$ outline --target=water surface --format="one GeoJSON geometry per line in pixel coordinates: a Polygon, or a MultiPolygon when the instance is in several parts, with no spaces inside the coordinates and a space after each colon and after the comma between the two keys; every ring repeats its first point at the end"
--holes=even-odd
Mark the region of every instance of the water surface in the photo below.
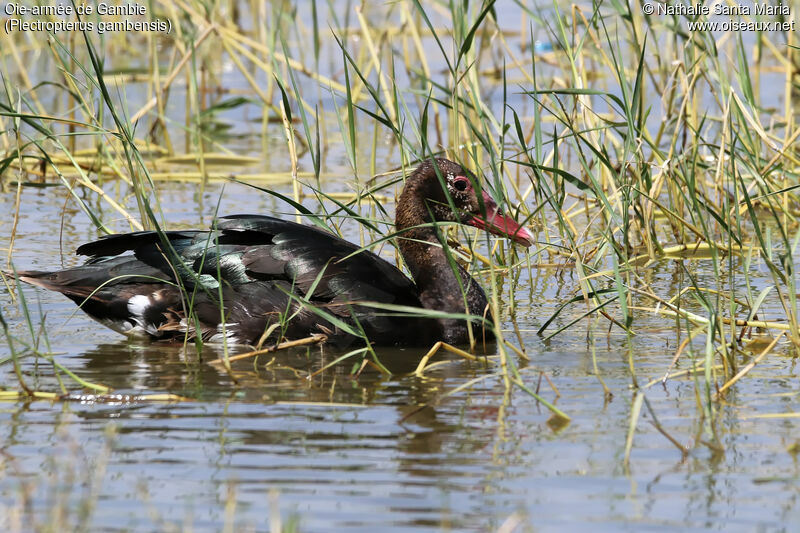
{"type": "MultiPolygon", "coordinates": [[[[535,248],[516,282],[501,276],[498,287],[506,302],[513,291],[516,309],[504,307],[503,324],[511,340],[513,317],[530,362],[515,357],[523,383],[572,417],[566,424],[533,397],[503,381],[496,362],[467,362],[454,356],[420,376],[411,374],[424,350],[378,350],[382,362],[396,372],[388,377],[369,367],[355,376],[352,361],[322,369],[342,353],[314,346],[284,351],[234,363],[232,375],[208,362],[222,355],[218,348],[195,349],[125,340],[85,317],[63,296],[23,286],[38,347],[82,379],[113,388],[113,396],[98,399],[60,372],[71,396],[61,401],[4,401],[0,406],[0,530],[88,529],[102,531],[267,530],[278,525],[303,531],[702,531],[793,531],[800,518],[798,383],[796,360],[783,342],[706,415],[702,378],[685,375],[647,386],[666,373],[683,337],[672,318],[638,312],[631,337],[602,318],[583,319],[548,342],[535,333],[545,320],[579,291],[578,274],[567,261],[555,266],[552,257],[535,248]],[[646,397],[627,455],[629,430],[638,393],[646,397]],[[149,401],[150,395],[169,393],[183,400],[149,401]],[[652,423],[654,412],[662,431],[687,450],[686,455],[652,423]]],[[[99,234],[61,185],[22,188],[11,259],[17,269],[51,269],[80,263],[71,251],[99,234]]],[[[400,166],[399,146],[363,116],[357,130],[359,177],[354,179],[329,92],[301,77],[301,88],[322,103],[326,147],[320,179],[305,182],[328,192],[351,192],[362,187],[374,160],[378,173],[400,166]]],[[[294,211],[271,196],[238,184],[158,182],[157,190],[165,222],[170,228],[207,227],[215,213],[269,213],[289,217],[294,211]]],[[[282,125],[270,123],[262,134],[259,106],[250,105],[219,113],[231,127],[223,148],[260,159],[253,172],[289,172],[282,125]]],[[[50,361],[31,355],[28,320],[13,287],[0,286],[0,309],[19,354],[22,377],[30,387],[51,392],[61,390],[50,361]]],[[[736,287],[738,295],[749,290],[735,270],[718,279],[709,260],[664,260],[639,271],[657,294],[674,295],[689,284],[688,271],[700,286],[736,287]]],[[[7,174],[0,196],[0,251],[10,247],[17,188],[7,174]]],[[[0,387],[20,391],[6,336],[0,342],[0,387]]],[[[115,232],[132,229],[109,205],[80,190],[95,211],[115,232]]],[[[341,52],[328,41],[322,51],[319,70],[342,81],[341,52]]],[[[224,75],[223,89],[248,92],[248,84],[229,62],[209,54],[224,75]]],[[[121,180],[105,179],[101,186],[111,197],[135,211],[133,193],[121,180]]],[[[132,80],[124,84],[129,109],[136,109],[149,97],[145,85],[132,80]]],[[[485,80],[488,103],[499,117],[504,106],[501,82],[485,80]]],[[[753,295],[772,282],[765,266],[754,259],[750,281],[753,295]]],[[[524,117],[532,117],[533,100],[513,90],[506,101],[524,117]]],[[[176,85],[167,113],[180,124],[186,87],[176,85]]],[[[586,313],[583,304],[568,307],[550,327],[551,332],[586,313]]],[[[703,358],[701,346],[692,345],[673,370],[686,370],[703,358]]],[[[354,242],[375,238],[353,223],[343,225],[343,233],[354,242]]],[[[502,24],[517,29],[519,11],[509,3],[502,24]]],[[[63,99],[52,96],[52,114],[65,113],[63,99]]],[[[268,188],[291,196],[292,189],[284,180],[268,188]]],[[[307,152],[300,159],[300,172],[314,169],[307,152]]],[[[755,349],[736,354],[739,366],[749,362],[755,349]]],[[[320,213],[319,202],[310,195],[304,205],[320,213]]],[[[782,102],[783,81],[769,87],[782,102]]],[[[553,68],[544,60],[539,72],[545,80],[553,68]]],[[[778,303],[769,301],[763,312],[780,313],[778,303]]],[[[44,60],[38,79],[56,67],[44,60]]],[[[175,127],[176,149],[182,149],[183,133],[175,127]]],[[[373,217],[375,208],[365,203],[356,208],[373,217]]],[[[431,69],[445,68],[432,51],[431,69]]],[[[610,84],[607,74],[598,77],[598,88],[610,84]]],[[[124,68],[122,57],[113,57],[114,67],[124,68]]],[[[412,84],[399,69],[398,83],[412,84]]],[[[408,96],[410,113],[420,101],[408,96]]],[[[393,213],[391,197],[383,207],[393,213]]],[[[536,25],[536,36],[548,33],[536,25]]]]}

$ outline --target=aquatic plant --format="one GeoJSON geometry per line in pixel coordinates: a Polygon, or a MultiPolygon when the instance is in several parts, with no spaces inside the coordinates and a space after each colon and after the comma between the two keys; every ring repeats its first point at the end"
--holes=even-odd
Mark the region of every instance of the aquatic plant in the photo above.
{"type": "MultiPolygon", "coordinates": [[[[324,24],[316,2],[308,13],[288,3],[224,2],[205,12],[195,5],[154,0],[145,18],[171,21],[171,33],[55,33],[48,39],[25,31],[4,35],[0,131],[0,187],[17,192],[17,211],[8,223],[8,265],[12,265],[17,220],[25,187],[59,185],[101,234],[122,230],[162,230],[170,224],[158,197],[161,180],[196,180],[201,188],[224,179],[279,198],[299,220],[357,237],[360,243],[394,258],[390,205],[404,175],[420,160],[444,154],[483,172],[498,201],[538,231],[538,249],[528,256],[500,241],[453,231],[448,253],[487,280],[498,340],[494,363],[510,391],[516,386],[545,402],[525,381],[518,368],[536,348],[519,333],[533,325],[520,322],[515,312],[530,280],[543,276],[566,286],[564,299],[535,325],[546,345],[568,328],[586,327],[588,338],[619,333],[633,340],[643,317],[657,314],[678,339],[673,361],[663,379],[693,375],[712,446],[716,446],[714,424],[717,402],[762,359],[780,347],[796,355],[800,347],[794,260],[797,244],[798,110],[792,96],[798,89],[798,51],[793,33],[742,33],[687,30],[683,16],[649,16],[635,5],[614,2],[534,9],[522,1],[502,5],[519,15],[518,31],[501,24],[501,10],[495,2],[426,4],[413,0],[376,7],[346,3],[345,10],[328,5],[324,24]],[[257,116],[263,148],[245,156],[230,148],[243,116],[257,116]],[[331,192],[325,168],[332,152],[347,162],[351,172],[342,182],[350,192],[331,192]],[[677,282],[666,292],[652,283],[653,266],[673,263],[677,282]],[[757,357],[748,365],[742,354],[750,337],[762,340],[757,357]],[[32,71],[24,56],[35,52],[45,57],[45,74],[32,71]],[[702,261],[716,275],[698,280],[695,265],[702,261]],[[764,269],[772,281],[767,285],[752,279],[752,269],[764,269]],[[254,163],[266,167],[265,172],[247,172],[254,163]],[[558,277],[564,272],[575,273],[568,283],[558,277]]],[[[47,343],[48,326],[37,327],[18,288],[8,289],[26,311],[25,338],[3,326],[22,394],[33,392],[18,369],[19,357],[47,356],[55,373],[63,372],[47,343]]],[[[330,365],[351,359],[354,374],[371,364],[381,368],[380,354],[368,346],[335,358],[330,365]]],[[[641,392],[656,381],[641,383],[634,349],[628,353],[632,386],[641,392]]],[[[646,396],[640,392],[632,398],[631,439],[646,396]]],[[[232,373],[227,347],[221,362],[232,373]]],[[[559,421],[568,416],[547,402],[559,421]]],[[[192,308],[192,289],[185,288],[187,307],[192,308]]]]}

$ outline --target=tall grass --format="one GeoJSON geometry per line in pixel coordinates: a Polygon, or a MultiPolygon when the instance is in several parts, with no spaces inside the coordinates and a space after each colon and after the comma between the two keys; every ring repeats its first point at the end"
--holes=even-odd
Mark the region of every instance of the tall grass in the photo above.
{"type": "MultiPolygon", "coordinates": [[[[656,312],[681,341],[672,361],[693,367],[706,415],[713,420],[717,400],[741,375],[742,335],[784,336],[792,353],[800,353],[795,276],[798,158],[798,52],[795,34],[687,32],[684,18],[643,16],[639,4],[613,1],[535,8],[524,2],[423,3],[415,0],[385,4],[302,3],[222,2],[205,12],[192,3],[153,0],[149,16],[171,19],[175,31],[168,35],[53,35],[49,42],[37,35],[5,35],[2,55],[4,93],[0,99],[0,185],[21,191],[29,180],[56,180],[102,233],[121,228],[86,202],[84,190],[117,213],[130,229],[161,229],[168,221],[159,204],[156,174],[177,179],[188,175],[152,170],[161,163],[148,154],[165,151],[169,159],[189,155],[200,183],[219,178],[208,163],[225,151],[228,177],[287,199],[299,219],[349,234],[357,231],[361,246],[373,244],[400,263],[392,248],[391,207],[405,172],[432,155],[445,155],[479,171],[501,205],[540,232],[539,250],[529,257],[506,242],[452,230],[449,254],[488,280],[501,376],[509,387],[517,386],[533,394],[516,369],[515,359],[536,349],[515,319],[517,289],[540,266],[556,264],[576,272],[573,294],[536,325],[547,340],[594,317],[633,340],[639,318],[656,312]],[[261,135],[284,138],[287,151],[262,175],[244,172],[244,156],[228,150],[229,118],[240,112],[260,114],[261,135]],[[675,294],[651,285],[647,269],[666,260],[679,264],[686,284],[675,294]],[[341,157],[349,168],[348,193],[329,193],[325,175],[333,157],[341,157]],[[114,49],[135,50],[139,44],[137,89],[114,59],[114,49]],[[127,209],[102,185],[110,179],[124,182],[136,197],[135,209],[127,209]],[[23,56],[40,53],[49,61],[49,74],[28,73],[23,56]],[[292,187],[284,196],[270,180],[281,172],[292,187]],[[700,283],[694,273],[700,263],[714,278],[700,283]],[[67,104],[49,111],[42,103],[47,95],[67,104]],[[771,284],[754,279],[752,269],[766,269],[771,284]],[[512,26],[503,16],[510,8],[518,19],[512,26]],[[131,93],[150,97],[131,106],[131,93]]],[[[357,349],[352,355],[379,362],[380,353],[357,349]]],[[[631,380],[637,389],[636,354],[630,353],[631,380]]],[[[647,398],[638,395],[631,403],[637,415],[647,398]]]]}

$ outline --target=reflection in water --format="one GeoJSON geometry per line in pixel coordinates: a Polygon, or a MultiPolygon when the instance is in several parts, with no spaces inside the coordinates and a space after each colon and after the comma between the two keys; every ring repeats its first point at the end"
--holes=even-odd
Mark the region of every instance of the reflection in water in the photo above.
{"type": "MultiPolygon", "coordinates": [[[[469,392],[442,399],[457,381],[442,372],[427,378],[388,378],[376,372],[364,372],[357,381],[349,374],[350,365],[333,367],[310,380],[304,377],[330,359],[302,351],[284,354],[267,369],[239,362],[232,378],[220,369],[200,363],[193,352],[158,344],[142,346],[119,343],[101,345],[79,356],[84,376],[126,392],[161,390],[190,397],[193,401],[171,404],[47,404],[37,403],[17,406],[3,424],[8,453],[20,473],[0,485],[3,501],[12,502],[16,479],[29,478],[33,484],[32,511],[48,503],[34,495],[62,488],[71,505],[90,495],[76,488],[91,477],[74,484],[75,474],[108,453],[107,473],[101,476],[102,486],[95,487],[103,499],[117,501],[132,527],[149,527],[131,500],[147,500],[157,513],[170,517],[187,504],[197,519],[207,519],[200,510],[218,504],[223,485],[234,483],[244,522],[261,524],[259,508],[270,488],[280,487],[282,504],[305,514],[337,514],[341,499],[357,497],[360,503],[328,524],[330,528],[368,526],[370,521],[388,518],[398,525],[433,526],[442,522],[442,504],[464,507],[446,520],[457,527],[466,527],[468,515],[481,516],[476,507],[442,501],[443,494],[480,485],[483,474],[481,464],[494,435],[496,391],[484,388],[482,398],[473,400],[469,392]],[[66,477],[72,481],[51,488],[47,479],[66,477]],[[37,459],[42,453],[52,458],[43,470],[37,459]],[[374,508],[369,518],[363,515],[360,506],[374,508]],[[312,504],[307,500],[310,492],[318,496],[312,504]],[[110,435],[106,449],[102,434],[110,435]]],[[[93,524],[102,527],[118,526],[117,505],[103,505],[93,524]]],[[[485,370],[466,372],[471,379],[485,370]]]]}
{"type": "MultiPolygon", "coordinates": [[[[771,354],[720,403],[709,421],[698,406],[699,387],[692,377],[677,378],[643,391],[665,432],[691,451],[687,459],[652,425],[650,412],[644,408],[631,432],[634,377],[639,386],[664,375],[680,342],[670,321],[643,313],[636,315],[636,337],[627,338],[604,322],[582,321],[545,343],[534,332],[559,306],[573,298],[580,279],[574,269],[544,266],[525,270],[513,289],[498,275],[500,295],[516,291],[515,316],[532,362],[519,368],[524,383],[573,417],[569,426],[553,426],[549,411],[519,389],[509,391],[491,368],[457,359],[428,371],[423,378],[410,375],[422,353],[412,350],[381,350],[381,362],[397,374],[388,378],[368,366],[355,378],[352,360],[321,370],[341,354],[311,346],[234,363],[232,374],[206,363],[222,354],[206,345],[200,358],[193,347],[130,343],[81,316],[72,317],[74,307],[63,297],[26,288],[35,334],[48,333],[60,364],[87,381],[102,383],[123,394],[174,393],[190,400],[177,403],[8,402],[0,404],[0,531],[48,529],[151,530],[187,529],[220,530],[232,519],[231,529],[267,530],[273,490],[284,518],[297,514],[303,531],[495,530],[512,514],[534,530],[651,530],[789,530],[800,518],[799,420],[796,361],[780,351],[771,354]],[[631,438],[630,468],[623,467],[629,434],[631,438]],[[720,449],[709,446],[711,428],[717,433],[720,449]],[[540,376],[541,371],[554,381],[559,395],[540,376]],[[609,402],[599,377],[614,396],[609,402]]],[[[13,260],[19,268],[71,266],[80,260],[69,252],[98,233],[58,188],[25,189],[13,260]]],[[[205,227],[214,211],[280,213],[287,207],[238,185],[205,187],[169,182],[158,187],[171,227],[205,227]]],[[[663,261],[637,272],[657,294],[677,294],[689,286],[735,286],[738,294],[757,294],[773,280],[753,273],[750,288],[693,262],[663,261]]],[[[24,313],[0,284],[0,309],[22,351],[21,374],[29,385],[48,391],[60,390],[52,364],[23,350],[30,337],[24,313]]],[[[116,230],[131,229],[95,195],[87,196],[98,216],[116,230]]],[[[6,363],[0,385],[16,391],[20,387],[4,343],[0,352],[6,363]]],[[[553,331],[586,311],[572,305],[548,328],[553,331]]],[[[1,193],[0,211],[14,213],[16,195],[1,193]]],[[[683,309],[703,312],[697,299],[687,293],[680,303],[683,309]]],[[[283,141],[275,143],[266,156],[284,158],[283,141]]],[[[259,130],[244,138],[261,154],[259,130]]],[[[117,181],[105,184],[106,191],[120,201],[117,181]]],[[[692,368],[689,355],[674,370],[692,368]]],[[[390,154],[382,167],[397,164],[390,154]]]]}
{"type": "MultiPolygon", "coordinates": [[[[189,515],[196,528],[224,523],[224,506],[236,501],[238,527],[263,527],[269,491],[276,488],[283,515],[297,514],[308,530],[442,528],[485,530],[495,528],[513,512],[538,529],[561,529],[565,523],[596,522],[598,529],[615,529],[632,520],[639,527],[715,527],[706,517],[717,517],[728,525],[781,524],[796,512],[798,466],[783,444],[793,438],[794,425],[788,422],[775,434],[764,433],[762,420],[737,421],[733,409],[727,413],[724,455],[698,445],[687,461],[641,417],[628,474],[621,468],[630,399],[623,360],[612,350],[598,350],[607,385],[618,393],[612,403],[604,402],[600,383],[582,369],[584,364],[570,352],[544,352],[537,364],[520,372],[533,387],[540,368],[561,361],[559,407],[573,415],[573,423],[555,433],[547,424],[549,413],[519,391],[506,398],[504,384],[483,367],[458,361],[435,370],[425,377],[387,377],[370,370],[353,379],[348,362],[306,378],[336,356],[315,349],[274,354],[276,360],[243,361],[234,365],[234,376],[199,361],[194,351],[156,344],[142,346],[118,343],[101,345],[70,360],[87,377],[127,392],[169,391],[192,399],[181,403],[90,404],[10,404],[2,414],[6,475],[0,482],[0,503],[10,509],[24,492],[32,514],[61,504],[68,514],[79,502],[102,499],[91,520],[93,527],[152,529],[156,515],[176,525],[189,515]],[[746,471],[756,455],[764,458],[758,471],[746,471]],[[472,379],[476,384],[452,395],[447,394],[472,379]],[[583,496],[578,508],[568,502],[578,494],[583,496]]],[[[691,383],[681,382],[648,396],[657,412],[675,415],[659,417],[666,430],[687,445],[703,438],[702,425],[692,418],[691,383]]]]}
{"type": "MultiPolygon", "coordinates": [[[[342,354],[312,346],[234,362],[232,375],[207,362],[222,355],[207,345],[199,357],[194,347],[118,342],[94,345],[58,359],[78,375],[124,394],[173,393],[190,399],[180,403],[8,403],[0,412],[1,471],[0,515],[28,520],[59,508],[70,525],[79,524],[81,504],[94,508],[87,521],[93,528],[151,530],[165,523],[217,530],[225,521],[225,509],[236,503],[236,528],[264,529],[270,493],[276,489],[283,516],[298,515],[303,530],[452,529],[484,530],[497,528],[512,513],[539,531],[592,522],[597,530],[615,530],[632,522],[637,528],[714,527],[717,522],[748,529],[760,524],[779,528],[796,515],[799,471],[795,455],[786,451],[797,442],[796,421],[747,418],[742,414],[795,409],[798,394],[789,382],[756,375],[734,390],[715,422],[724,451],[720,453],[705,445],[707,425],[696,417],[695,383],[687,377],[644,391],[664,430],[692,451],[687,461],[649,422],[649,412],[642,411],[634,436],[629,471],[622,467],[632,402],[628,356],[635,355],[639,382],[661,376],[673,353],[645,334],[632,339],[596,335],[595,347],[579,335],[558,337],[537,351],[529,366],[519,368],[523,381],[573,417],[567,427],[551,427],[549,412],[520,390],[507,391],[493,367],[454,359],[419,376],[386,376],[367,366],[357,378],[351,373],[358,360],[325,367],[342,354]],[[609,402],[594,372],[593,349],[601,377],[615,397],[609,402]],[[556,383],[560,397],[540,377],[542,370],[556,383]]],[[[45,390],[58,390],[48,362],[27,356],[21,361],[23,374],[45,390]]],[[[381,362],[396,372],[413,370],[421,353],[411,350],[381,350],[381,362]]],[[[765,376],[793,374],[793,360],[776,357],[765,376]]],[[[640,322],[639,333],[664,331],[640,322]]],[[[673,268],[655,274],[673,280],[673,268]]]]}

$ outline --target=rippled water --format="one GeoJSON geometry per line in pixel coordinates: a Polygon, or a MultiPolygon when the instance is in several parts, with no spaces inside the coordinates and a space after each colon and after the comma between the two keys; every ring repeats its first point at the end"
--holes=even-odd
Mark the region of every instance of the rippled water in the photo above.
{"type": "MultiPolygon", "coordinates": [[[[795,359],[780,354],[771,356],[731,392],[715,427],[725,451],[718,452],[700,442],[709,438],[692,379],[683,377],[645,389],[646,398],[666,432],[691,450],[686,458],[652,424],[646,407],[635,432],[629,466],[624,460],[633,394],[628,355],[635,358],[636,377],[641,384],[662,376],[676,350],[675,334],[663,318],[642,316],[634,325],[640,334],[630,340],[601,324],[581,323],[544,344],[533,332],[575,288],[574,274],[542,268],[519,284],[517,317],[531,361],[520,368],[524,382],[573,418],[568,425],[557,424],[548,410],[517,388],[508,393],[495,367],[453,359],[420,377],[385,377],[369,368],[356,378],[346,363],[305,378],[337,355],[314,346],[235,363],[233,376],[206,362],[221,355],[209,347],[200,357],[191,349],[128,342],[83,316],[63,297],[28,287],[24,289],[37,327],[40,314],[46,315],[49,340],[59,362],[84,379],[109,385],[117,395],[136,395],[170,392],[188,401],[167,403],[136,400],[96,402],[89,397],[65,402],[6,402],[0,407],[3,468],[0,478],[0,522],[4,529],[31,529],[30,519],[79,526],[83,508],[90,528],[107,530],[218,529],[229,523],[237,530],[266,530],[278,508],[284,525],[298,523],[301,531],[493,530],[516,524],[523,530],[644,530],[659,529],[790,530],[800,515],[796,447],[800,441],[797,418],[756,418],[764,414],[794,411],[798,393],[795,359]],[[593,350],[601,377],[614,396],[607,398],[593,368],[593,350]],[[552,379],[557,395],[540,373],[552,379]]],[[[24,212],[13,257],[18,268],[59,265],[58,236],[67,251],[92,236],[88,224],[75,216],[62,228],[58,212],[64,196],[58,188],[23,189],[24,212]]],[[[21,361],[26,380],[44,390],[58,390],[48,362],[27,357],[21,361]]],[[[3,288],[2,312],[13,334],[26,339],[25,318],[3,288]]],[[[378,353],[397,372],[412,370],[420,350],[386,350],[378,353]]],[[[675,283],[676,263],[665,262],[650,271],[655,288],[675,283]]],[[[206,207],[175,202],[176,223],[190,224],[206,207]]],[[[5,361],[1,385],[19,389],[11,363],[5,361]]],[[[221,211],[246,200],[235,188],[227,190],[221,211]]],[[[171,184],[165,198],[190,196],[190,186],[171,184]]],[[[7,213],[13,204],[13,194],[2,194],[0,202],[7,213]]],[[[212,186],[208,200],[220,191],[212,186]]]]}
{"type": "MultiPolygon", "coordinates": [[[[577,274],[570,266],[554,267],[536,254],[515,287],[516,319],[530,362],[517,359],[523,382],[572,418],[566,425],[519,387],[507,387],[494,363],[466,362],[454,356],[420,376],[411,374],[423,350],[379,350],[380,360],[397,374],[387,378],[370,367],[355,377],[350,362],[322,369],[342,353],[316,347],[289,350],[235,363],[232,375],[207,362],[222,355],[211,346],[203,350],[129,341],[87,319],[66,297],[23,286],[36,337],[47,352],[42,329],[58,363],[82,379],[112,387],[114,396],[98,401],[62,372],[60,376],[74,394],[62,401],[7,401],[0,403],[0,530],[81,529],[110,531],[267,530],[279,527],[304,531],[650,531],[655,530],[794,531],[800,521],[800,417],[796,417],[800,390],[795,359],[783,343],[730,391],[715,417],[703,416],[702,384],[686,375],[652,385],[670,366],[681,339],[671,319],[638,312],[630,339],[603,319],[584,319],[548,342],[535,334],[542,322],[579,291],[577,274]],[[632,409],[636,404],[635,382],[646,397],[626,458],[632,409]],[[148,394],[180,395],[182,401],[148,401],[148,394]],[[715,431],[722,449],[710,444],[715,431]],[[654,413],[665,435],[652,423],[654,413]],[[670,438],[688,450],[686,457],[670,438]]],[[[62,187],[22,187],[12,260],[17,269],[50,269],[79,263],[73,249],[98,234],[62,187]]],[[[287,206],[245,187],[159,182],[162,211],[171,228],[207,227],[214,212],[291,214],[287,206]]],[[[233,127],[226,148],[262,160],[253,172],[287,172],[285,137],[279,123],[269,127],[264,140],[251,107],[220,113],[233,127]]],[[[33,389],[60,390],[50,361],[34,357],[20,343],[31,339],[24,310],[6,285],[0,285],[0,309],[21,354],[21,375],[33,389]]],[[[718,286],[708,261],[663,261],[640,272],[659,294],[673,295],[689,284],[687,270],[703,285],[718,286]]],[[[351,191],[350,172],[336,121],[328,115],[322,182],[326,191],[351,191]]],[[[373,123],[358,130],[359,144],[376,153],[378,172],[399,165],[398,147],[373,132],[373,123]]],[[[0,252],[10,247],[17,189],[9,184],[0,194],[0,252]]],[[[0,388],[20,391],[6,336],[0,338],[0,388]]],[[[81,191],[114,231],[131,229],[106,204],[81,191]]],[[[110,196],[133,208],[130,190],[113,179],[102,186],[110,196]]],[[[149,93],[133,81],[126,87],[130,109],[137,109],[149,93]]],[[[552,324],[550,332],[581,316],[587,308],[573,304],[552,324]]],[[[754,261],[751,281],[754,293],[771,282],[764,268],[754,261]]],[[[514,92],[507,101],[523,116],[530,116],[531,99],[514,92]]],[[[223,63],[227,89],[247,89],[246,82],[223,63]]],[[[340,74],[341,51],[328,49],[321,62],[340,74]]],[[[183,101],[174,95],[169,111],[181,122],[183,101]]],[[[493,84],[492,103],[502,113],[501,86],[493,84]]],[[[372,153],[357,153],[364,180],[372,153]]],[[[303,79],[305,94],[319,93],[319,88],[303,79]]],[[[680,360],[675,370],[689,369],[690,353],[680,360]]],[[[330,114],[333,105],[325,91],[319,97],[330,114]]],[[[362,237],[350,225],[344,232],[356,242],[362,237]]],[[[743,293],[741,275],[729,280],[743,293]]],[[[738,354],[740,365],[752,359],[747,352],[738,354]]],[[[305,153],[301,170],[312,169],[305,153]]],[[[285,183],[272,188],[290,195],[285,183]]]]}

